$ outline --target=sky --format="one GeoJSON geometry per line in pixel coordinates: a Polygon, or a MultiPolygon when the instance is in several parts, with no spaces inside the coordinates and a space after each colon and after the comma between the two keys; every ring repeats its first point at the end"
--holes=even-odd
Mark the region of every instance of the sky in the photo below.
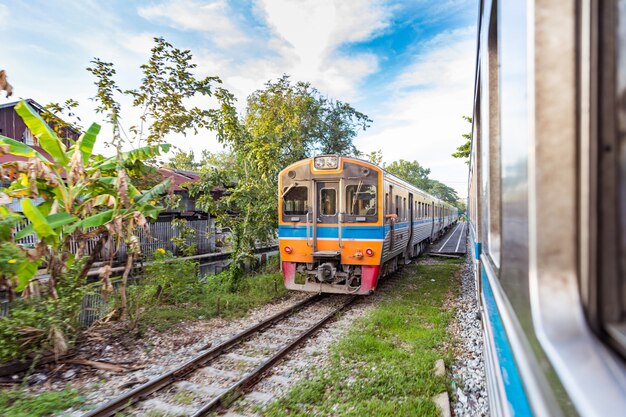
{"type": "MultiPolygon", "coordinates": [[[[141,78],[139,66],[147,61],[154,37],[162,37],[179,49],[191,49],[198,76],[216,75],[237,98],[239,110],[243,112],[246,97],[269,81],[288,73],[294,81],[308,81],[323,94],[333,99],[347,102],[373,120],[371,127],[357,136],[354,143],[364,153],[381,150],[385,164],[400,159],[418,162],[432,171],[430,176],[456,189],[460,197],[467,197],[467,164],[450,156],[463,142],[461,135],[470,131],[470,124],[461,118],[472,113],[478,0],[404,0],[185,0],[163,1],[89,0],[61,1],[32,0],[25,2],[0,0],[0,69],[5,69],[15,95],[8,99],[1,95],[0,104],[30,97],[41,104],[75,99],[81,104],[77,112],[85,126],[93,122],[104,124],[91,99],[95,94],[94,78],[86,69],[94,57],[116,64],[116,82],[125,90],[137,87],[141,78]]],[[[222,148],[211,132],[203,131],[196,135],[168,137],[173,146],[200,155],[202,149],[216,151],[222,148]]],[[[129,102],[122,100],[122,123],[129,127],[139,115],[129,102]]],[[[198,101],[199,105],[211,106],[210,102],[198,101]]],[[[110,149],[100,148],[99,152],[110,153],[110,149]]],[[[103,132],[105,139],[109,131],[105,125],[103,132]]]]}

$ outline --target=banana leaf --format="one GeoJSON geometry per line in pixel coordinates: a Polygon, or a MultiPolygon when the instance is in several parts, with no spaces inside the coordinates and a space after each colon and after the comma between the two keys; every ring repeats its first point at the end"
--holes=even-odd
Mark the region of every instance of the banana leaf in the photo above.
{"type": "Polygon", "coordinates": [[[42,262],[42,260],[31,261],[27,260],[20,263],[20,264],[16,271],[16,275],[18,279],[18,284],[16,287],[16,291],[23,291],[26,286],[30,280],[34,277],[38,270],[38,269],[42,262]]]}
{"type": "Polygon", "coordinates": [[[154,187],[138,196],[137,195],[136,201],[138,204],[142,204],[147,203],[151,200],[155,200],[160,198],[163,194],[167,193],[171,182],[171,178],[168,178],[156,185],[154,187]]]}
{"type": "Polygon", "coordinates": [[[21,201],[21,206],[24,214],[30,221],[33,226],[36,233],[39,239],[43,239],[47,237],[53,237],[58,236],[48,222],[46,218],[34,204],[30,199],[26,198],[21,201]]]}
{"type": "Polygon", "coordinates": [[[71,233],[79,227],[85,229],[92,227],[98,227],[103,225],[111,221],[116,210],[112,209],[85,218],[73,224],[66,228],[66,233],[71,233]]]}
{"type": "Polygon", "coordinates": [[[16,156],[20,156],[29,158],[34,156],[38,157],[41,161],[49,162],[43,155],[35,150],[29,146],[23,143],[10,138],[0,135],[0,153],[9,154],[16,156]]]}
{"type": "MultiPolygon", "coordinates": [[[[53,230],[74,222],[78,220],[76,217],[64,212],[65,213],[58,213],[46,216],[45,219],[48,223],[53,230]]],[[[35,229],[33,223],[32,223],[20,231],[15,235],[15,239],[20,239],[32,234],[35,233],[35,229]]]]}
{"type": "Polygon", "coordinates": [[[15,110],[38,140],[40,146],[49,154],[57,164],[63,166],[67,164],[69,160],[67,155],[65,146],[52,129],[33,108],[24,101],[22,101],[15,106],[15,110]]]}
{"type": "MultiPolygon", "coordinates": [[[[124,152],[121,155],[122,162],[131,162],[138,159],[143,160],[158,156],[169,151],[171,144],[159,144],[157,145],[151,145],[138,148],[130,151],[124,152]]],[[[104,159],[103,161],[95,165],[94,167],[103,171],[116,169],[117,165],[117,156],[104,159]]]]}
{"type": "Polygon", "coordinates": [[[76,146],[82,153],[83,164],[87,165],[87,162],[91,156],[93,149],[97,136],[100,131],[100,125],[93,123],[88,129],[88,130],[81,135],[77,142],[76,146]]]}

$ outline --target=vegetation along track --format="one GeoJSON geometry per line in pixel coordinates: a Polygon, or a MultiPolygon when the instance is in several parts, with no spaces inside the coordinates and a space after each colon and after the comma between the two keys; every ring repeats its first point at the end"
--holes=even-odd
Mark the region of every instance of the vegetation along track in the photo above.
{"type": "Polygon", "coordinates": [[[124,409],[124,415],[180,415],[203,416],[218,408],[229,404],[262,379],[264,373],[336,315],[355,301],[359,297],[353,296],[339,296],[315,295],[253,326],[215,347],[207,346],[199,355],[177,368],[115,399],[84,415],[84,417],[111,416],[124,409]]]}

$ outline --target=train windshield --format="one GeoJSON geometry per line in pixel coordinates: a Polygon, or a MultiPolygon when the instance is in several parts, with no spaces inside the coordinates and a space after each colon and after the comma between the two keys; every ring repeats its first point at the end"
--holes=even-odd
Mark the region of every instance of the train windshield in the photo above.
{"type": "Polygon", "coordinates": [[[284,189],[283,206],[284,215],[304,215],[307,213],[308,201],[308,188],[304,186],[292,186],[284,189]]]}
{"type": "Polygon", "coordinates": [[[360,184],[356,185],[348,185],[346,188],[346,197],[347,195],[346,206],[347,214],[360,216],[369,215],[376,215],[377,202],[376,195],[376,186],[367,184],[360,184]]]}

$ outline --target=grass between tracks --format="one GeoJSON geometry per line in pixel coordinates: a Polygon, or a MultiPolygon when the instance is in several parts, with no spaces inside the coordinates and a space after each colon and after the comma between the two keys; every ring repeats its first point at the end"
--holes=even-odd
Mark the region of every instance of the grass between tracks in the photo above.
{"type": "Polygon", "coordinates": [[[263,415],[275,417],[284,416],[438,416],[438,412],[431,398],[449,387],[447,376],[435,377],[433,368],[436,360],[442,357],[448,365],[452,357],[452,337],[447,331],[447,327],[454,313],[445,304],[447,296],[458,294],[458,280],[454,278],[461,265],[461,260],[446,260],[431,264],[413,265],[405,268],[395,280],[393,289],[385,292],[382,303],[364,318],[359,320],[352,331],[331,349],[330,365],[311,378],[296,384],[285,397],[271,404],[263,411],[263,415]]]}

